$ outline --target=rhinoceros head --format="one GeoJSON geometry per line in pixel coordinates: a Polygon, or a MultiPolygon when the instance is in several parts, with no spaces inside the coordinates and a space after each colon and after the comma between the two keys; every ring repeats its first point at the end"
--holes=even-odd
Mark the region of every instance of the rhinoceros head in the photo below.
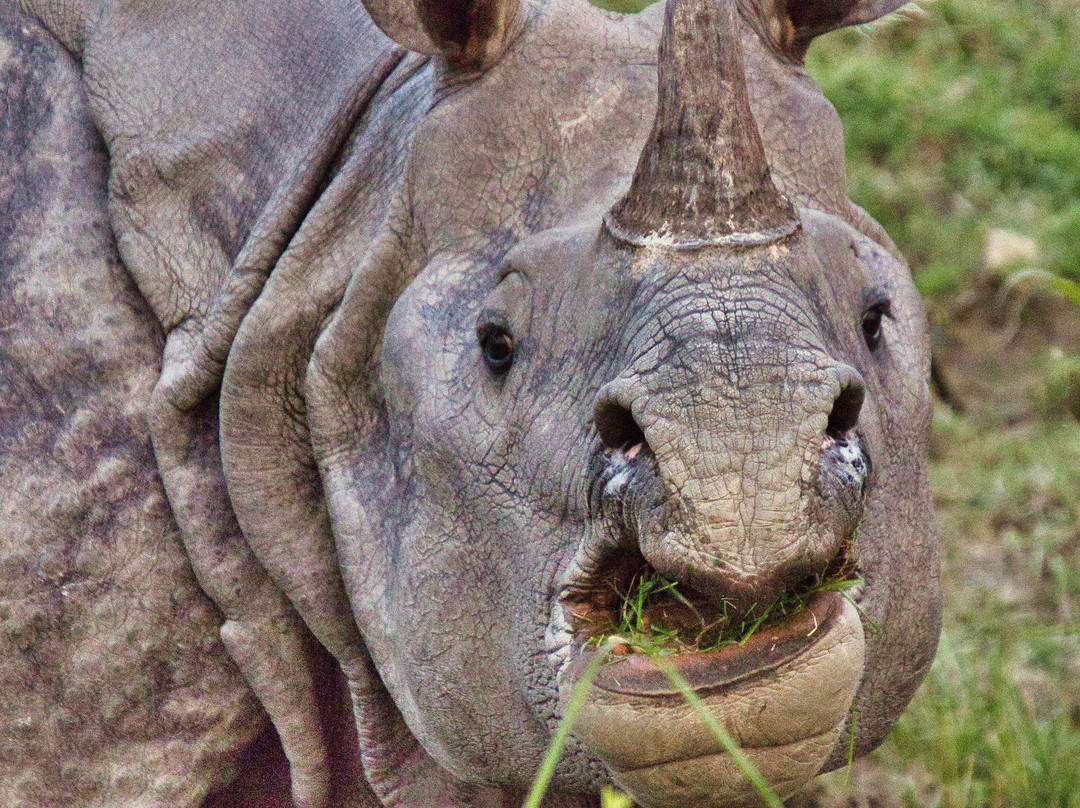
{"type": "Polygon", "coordinates": [[[925,323],[908,271],[880,227],[846,200],[840,122],[800,65],[814,35],[895,9],[901,0],[675,0],[639,15],[610,15],[581,0],[328,0],[316,2],[27,0],[0,3],[0,483],[0,803],[7,805],[141,805],[174,808],[290,804],[300,808],[455,808],[517,805],[603,637],[614,658],[598,668],[547,804],[595,807],[599,787],[615,779],[646,806],[731,806],[752,797],[744,778],[644,652],[656,645],[781,794],[881,740],[927,669],[938,631],[938,580],[927,483],[928,357],[925,323]]]}
{"type": "MultiPolygon", "coordinates": [[[[878,744],[921,680],[936,644],[939,607],[927,477],[928,347],[923,314],[907,269],[875,225],[845,200],[839,127],[831,108],[800,70],[799,59],[812,35],[879,15],[897,3],[671,0],[664,17],[617,18],[568,1],[520,10],[513,2],[373,7],[375,20],[408,47],[443,55],[441,81],[411,142],[398,197],[315,350],[305,387],[313,435],[349,601],[380,678],[422,752],[460,781],[524,790],[597,638],[615,630],[623,597],[638,579],[657,573],[678,584],[679,605],[704,627],[721,618],[751,622],[784,597],[806,600],[804,610],[771,620],[742,645],[684,649],[668,657],[779,791],[788,794],[847,754],[849,736],[860,754],[878,744]],[[850,601],[818,585],[857,574],[865,583],[850,601]],[[662,24],[657,95],[654,36],[662,24]]],[[[613,777],[646,806],[732,805],[748,797],[749,785],[646,656],[632,653],[601,668],[555,783],[562,793],[589,792],[613,777]]]]}

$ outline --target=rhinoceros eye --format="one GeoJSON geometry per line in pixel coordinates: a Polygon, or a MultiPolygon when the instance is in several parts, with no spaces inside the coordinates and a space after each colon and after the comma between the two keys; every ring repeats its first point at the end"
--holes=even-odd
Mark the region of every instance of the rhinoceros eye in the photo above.
{"type": "Polygon", "coordinates": [[[871,307],[863,314],[861,323],[864,339],[869,350],[873,352],[878,349],[882,341],[882,320],[888,313],[888,303],[878,303],[871,307]]]}
{"type": "Polygon", "coordinates": [[[481,326],[478,332],[478,338],[485,363],[492,374],[500,376],[506,373],[512,365],[514,353],[514,339],[508,330],[503,326],[491,323],[481,326]]]}

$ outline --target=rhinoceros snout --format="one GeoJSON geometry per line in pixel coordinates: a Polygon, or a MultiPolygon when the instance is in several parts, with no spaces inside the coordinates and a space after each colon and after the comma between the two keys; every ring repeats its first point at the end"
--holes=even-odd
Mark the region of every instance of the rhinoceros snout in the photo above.
{"type": "Polygon", "coordinates": [[[603,636],[613,656],[596,677],[575,730],[640,804],[657,808],[690,805],[718,808],[745,804],[752,798],[749,784],[648,656],[659,649],[780,794],[786,797],[817,772],[838,741],[863,672],[865,642],[857,606],[826,584],[852,577],[857,569],[855,537],[869,480],[871,459],[858,425],[865,394],[862,380],[850,367],[828,366],[817,356],[813,373],[764,379],[742,399],[718,395],[706,385],[650,391],[637,379],[613,382],[601,390],[593,415],[599,442],[589,500],[596,529],[592,546],[583,549],[560,597],[551,655],[560,665],[560,698],[566,698],[603,636]],[[726,443],[716,424],[745,422],[756,411],[761,422],[726,443]],[[786,410],[776,400],[798,385],[803,393],[789,396],[786,410]]]}
{"type": "Polygon", "coordinates": [[[605,457],[596,488],[604,517],[616,523],[607,532],[621,534],[624,548],[633,544],[653,569],[712,600],[726,602],[739,610],[770,603],[783,595],[839,573],[852,574],[856,561],[855,532],[860,522],[872,467],[869,450],[857,428],[866,388],[857,373],[845,366],[835,366],[823,375],[773,380],[768,391],[757,390],[755,407],[735,399],[709,401],[709,391],[690,388],[654,394],[617,382],[600,391],[593,418],[605,457]],[[777,392],[803,386],[799,417],[784,423],[777,392]],[[744,428],[740,436],[724,432],[735,425],[744,428]],[[761,401],[773,398],[774,410],[759,406],[761,401]]]}
{"type": "Polygon", "coordinates": [[[861,379],[854,378],[844,385],[834,403],[820,449],[817,482],[812,501],[823,526],[837,536],[852,537],[863,515],[863,508],[872,469],[870,452],[866,442],[857,429],[858,419],[865,393],[861,379]]]}
{"type": "Polygon", "coordinates": [[[816,492],[824,521],[831,523],[836,533],[851,534],[862,518],[864,501],[872,467],[869,451],[864,440],[856,433],[836,435],[827,433],[822,445],[819,461],[818,486],[816,492]]]}

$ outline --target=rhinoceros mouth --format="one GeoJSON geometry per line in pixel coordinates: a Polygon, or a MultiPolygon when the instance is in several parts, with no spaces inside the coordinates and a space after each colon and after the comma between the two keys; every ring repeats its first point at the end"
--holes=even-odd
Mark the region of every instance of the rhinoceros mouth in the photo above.
{"type": "MultiPolygon", "coordinates": [[[[861,621],[855,602],[835,591],[814,594],[798,614],[764,623],[748,640],[708,651],[670,651],[664,657],[697,694],[709,714],[721,724],[782,799],[796,792],[818,772],[840,739],[862,677],[865,645],[861,621]]],[[[600,668],[588,691],[573,733],[607,767],[614,781],[646,808],[664,808],[689,805],[716,808],[741,805],[753,798],[752,786],[712,732],[648,654],[629,654],[611,657],[600,668]]],[[[559,699],[565,708],[589,661],[602,650],[594,643],[573,643],[559,679],[559,699]]]]}
{"type": "MultiPolygon", "coordinates": [[[[752,678],[762,676],[806,653],[834,628],[843,615],[843,599],[838,593],[826,592],[815,595],[796,615],[788,619],[769,621],[742,642],[728,643],[716,650],[704,651],[687,650],[665,653],[663,649],[656,651],[669,659],[676,671],[699,696],[707,697],[727,691],[752,678]]],[[[601,667],[592,683],[592,687],[612,693],[649,698],[667,698],[677,701],[682,699],[679,690],[655,664],[648,653],[626,653],[612,656],[609,662],[601,667]]],[[[602,649],[598,643],[587,643],[580,648],[568,671],[570,680],[576,682],[587,664],[602,649]]]]}
{"type": "Polygon", "coordinates": [[[711,600],[690,587],[660,578],[638,549],[632,516],[645,508],[663,506],[642,467],[651,464],[647,445],[605,466],[599,479],[601,492],[617,491],[618,497],[598,498],[594,533],[575,558],[556,599],[547,638],[549,657],[556,668],[559,698],[564,709],[588,662],[603,648],[608,657],[588,690],[574,734],[640,804],[649,808],[691,805],[713,808],[738,805],[753,798],[751,786],[703,722],[650,657],[662,653],[783,798],[795,792],[816,774],[840,739],[862,677],[865,642],[857,600],[861,599],[854,539],[849,536],[826,573],[796,585],[778,603],[758,611],[711,600]],[[642,581],[652,583],[652,592],[642,595],[642,581]]]}
{"type": "Polygon", "coordinates": [[[816,624],[826,617],[818,604],[837,600],[820,595],[842,595],[857,604],[863,596],[854,538],[849,536],[828,568],[821,574],[811,575],[771,603],[753,602],[748,608],[727,600],[708,598],[687,585],[662,577],[635,548],[607,548],[596,563],[577,568],[558,600],[565,634],[572,644],[590,646],[606,640],[614,657],[654,652],[670,655],[703,657],[712,652],[724,652],[725,658],[739,656],[738,649],[757,646],[749,642],[760,630],[788,632],[786,626],[797,626],[809,619],[816,624]]]}

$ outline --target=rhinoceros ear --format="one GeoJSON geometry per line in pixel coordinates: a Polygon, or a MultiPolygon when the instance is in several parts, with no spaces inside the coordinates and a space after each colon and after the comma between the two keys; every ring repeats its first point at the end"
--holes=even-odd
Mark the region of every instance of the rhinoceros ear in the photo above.
{"type": "Polygon", "coordinates": [[[796,41],[807,43],[814,37],[842,27],[873,21],[908,4],[909,0],[786,0],[786,12],[794,29],[796,41]]]}
{"type": "Polygon", "coordinates": [[[499,59],[507,44],[520,26],[520,0],[364,0],[364,7],[384,33],[406,48],[431,55],[441,55],[458,71],[482,71],[499,59]]]}

